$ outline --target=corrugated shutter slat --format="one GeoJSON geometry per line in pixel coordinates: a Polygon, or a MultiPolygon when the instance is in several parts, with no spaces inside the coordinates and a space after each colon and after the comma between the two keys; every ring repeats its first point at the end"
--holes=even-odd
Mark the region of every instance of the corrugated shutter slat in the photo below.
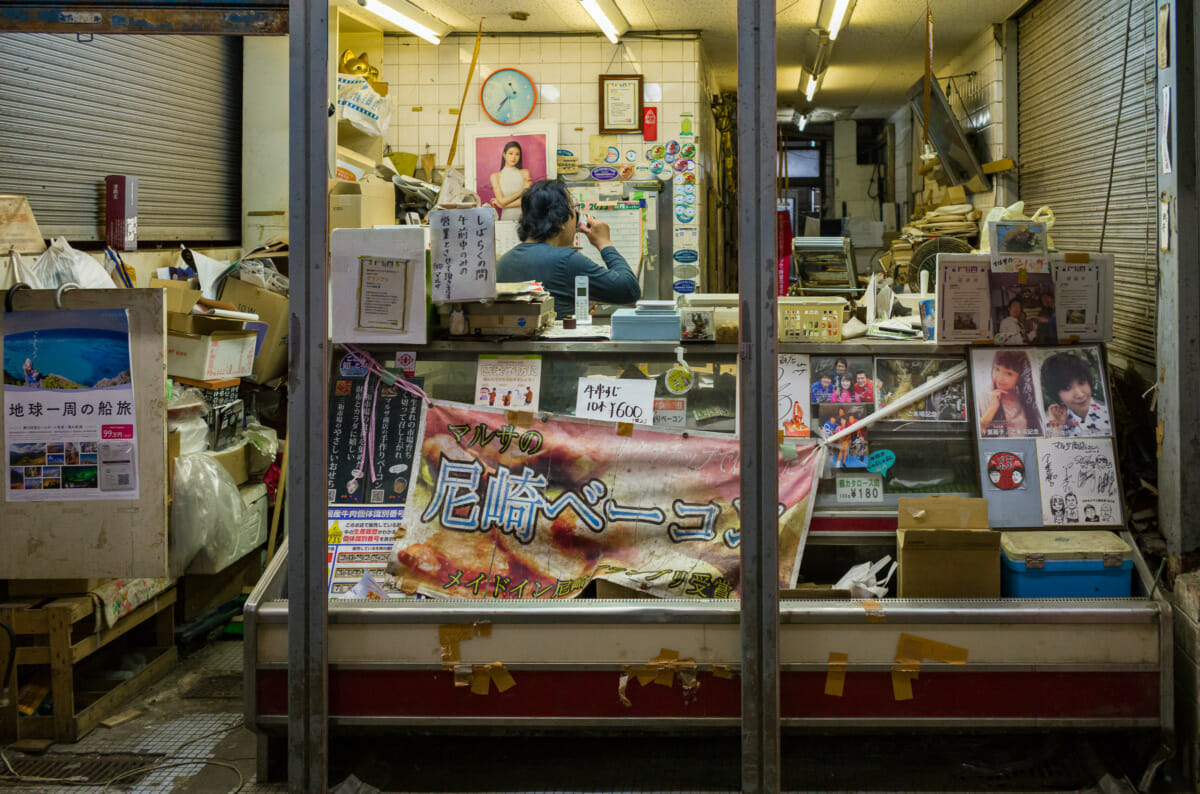
{"type": "Polygon", "coordinates": [[[1043,204],[1053,207],[1057,222],[1050,235],[1061,250],[1096,251],[1099,246],[1123,73],[1125,85],[1107,226],[1104,232],[1104,251],[1115,255],[1113,351],[1154,366],[1157,275],[1155,184],[1155,5],[1149,0],[1134,0],[1127,63],[1122,65],[1130,0],[1055,0],[1035,5],[1019,19],[1018,100],[1020,194],[1030,212],[1043,204]]]}
{"type": "Polygon", "coordinates": [[[106,174],[138,176],[139,240],[237,241],[240,237],[241,43],[234,37],[113,35],[82,42],[67,34],[5,34],[0,37],[0,177],[0,192],[26,194],[44,234],[82,241],[103,240],[103,185],[106,174]]]}

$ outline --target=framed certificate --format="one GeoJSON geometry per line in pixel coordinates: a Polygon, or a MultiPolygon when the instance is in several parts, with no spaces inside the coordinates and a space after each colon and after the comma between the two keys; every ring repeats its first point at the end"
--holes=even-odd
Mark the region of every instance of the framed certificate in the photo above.
{"type": "Polygon", "coordinates": [[[641,133],[643,128],[643,79],[641,75],[600,75],[599,80],[600,107],[599,112],[601,134],[620,134],[641,133]]]}

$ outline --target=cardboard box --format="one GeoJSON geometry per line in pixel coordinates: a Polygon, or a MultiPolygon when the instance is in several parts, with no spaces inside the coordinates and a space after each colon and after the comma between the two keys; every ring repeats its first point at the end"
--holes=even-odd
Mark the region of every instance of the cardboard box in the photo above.
{"type": "Polygon", "coordinates": [[[935,496],[920,498],[900,498],[898,508],[897,553],[899,562],[898,595],[902,598],[1000,598],[1000,532],[988,529],[987,500],[950,496],[935,496]]]}
{"type": "Polygon", "coordinates": [[[205,452],[229,472],[236,484],[240,486],[248,480],[248,458],[247,443],[243,442],[219,452],[205,452]]]}
{"type": "MultiPolygon", "coordinates": [[[[288,365],[289,315],[289,298],[232,277],[225,279],[221,288],[220,300],[233,304],[238,311],[258,314],[259,322],[266,327],[262,343],[254,360],[252,377],[256,382],[263,383],[287,374],[288,365]]],[[[248,322],[247,328],[257,327],[255,323],[248,322]]]]}
{"type": "Polygon", "coordinates": [[[395,189],[392,183],[372,176],[365,176],[360,182],[337,181],[330,190],[329,215],[329,228],[370,228],[377,225],[394,225],[396,221],[396,208],[395,189]]]}
{"type": "Polygon", "coordinates": [[[193,314],[192,309],[202,296],[202,292],[187,282],[154,278],[149,281],[150,288],[163,288],[167,312],[167,328],[169,332],[201,335],[219,332],[240,331],[244,328],[243,320],[193,314]]]}
{"type": "Polygon", "coordinates": [[[179,376],[202,380],[239,377],[247,377],[252,374],[257,335],[253,330],[223,331],[206,334],[188,334],[169,331],[167,341],[167,374],[173,376],[179,376]]]}
{"type": "MultiPolygon", "coordinates": [[[[539,300],[533,301],[508,301],[498,300],[487,303],[476,302],[463,304],[464,308],[468,335],[485,335],[534,336],[552,324],[555,316],[553,297],[546,295],[539,300]]],[[[449,314],[443,316],[443,322],[449,324],[449,314]]]]}

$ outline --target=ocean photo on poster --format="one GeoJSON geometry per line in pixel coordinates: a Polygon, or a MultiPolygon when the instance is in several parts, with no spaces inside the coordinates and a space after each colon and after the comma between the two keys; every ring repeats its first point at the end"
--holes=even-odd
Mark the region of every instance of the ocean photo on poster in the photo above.
{"type": "Polygon", "coordinates": [[[50,389],[57,390],[107,388],[131,384],[128,320],[125,309],[104,309],[69,312],[47,311],[26,311],[9,313],[5,319],[3,346],[3,381],[5,388],[20,390],[50,389]],[[87,327],[62,327],[67,318],[73,319],[87,327]]]}

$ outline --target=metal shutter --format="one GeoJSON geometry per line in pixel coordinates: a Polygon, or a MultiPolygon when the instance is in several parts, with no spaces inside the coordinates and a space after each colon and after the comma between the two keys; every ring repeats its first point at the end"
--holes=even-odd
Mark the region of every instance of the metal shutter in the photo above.
{"type": "Polygon", "coordinates": [[[104,176],[114,174],[138,176],[139,240],[239,241],[240,235],[241,42],[234,37],[112,35],[81,41],[71,34],[3,34],[0,43],[0,192],[26,194],[44,235],[80,241],[103,240],[104,176]]]}
{"type": "Polygon", "coordinates": [[[1157,280],[1155,126],[1155,12],[1153,0],[1049,0],[1036,5],[1019,18],[1018,101],[1020,196],[1030,214],[1041,205],[1051,205],[1057,219],[1051,235],[1058,249],[1098,252],[1121,87],[1127,21],[1132,17],[1127,60],[1124,64],[1125,88],[1109,210],[1102,250],[1115,256],[1114,338],[1109,351],[1154,366],[1157,280]]]}

